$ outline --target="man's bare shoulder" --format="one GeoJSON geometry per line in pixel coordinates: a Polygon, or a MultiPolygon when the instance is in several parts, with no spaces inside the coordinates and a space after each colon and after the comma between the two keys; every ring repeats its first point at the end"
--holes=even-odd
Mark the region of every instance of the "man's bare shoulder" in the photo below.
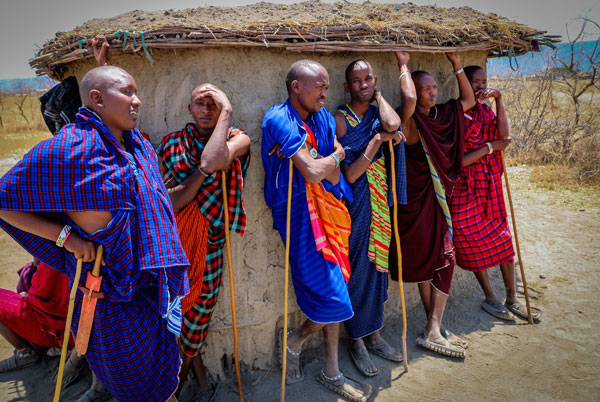
{"type": "Polygon", "coordinates": [[[336,137],[339,138],[343,137],[347,132],[346,119],[346,118],[342,112],[342,111],[338,109],[334,114],[334,118],[336,125],[336,137]]]}

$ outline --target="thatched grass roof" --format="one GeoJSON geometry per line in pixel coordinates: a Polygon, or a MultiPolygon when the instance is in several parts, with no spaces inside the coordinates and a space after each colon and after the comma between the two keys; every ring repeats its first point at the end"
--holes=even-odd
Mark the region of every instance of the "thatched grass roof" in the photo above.
{"type": "Polygon", "coordinates": [[[92,57],[91,40],[96,34],[105,34],[111,45],[111,52],[143,52],[150,60],[152,49],[175,49],[209,47],[270,47],[293,51],[325,52],[344,51],[377,52],[399,50],[426,52],[442,52],[450,50],[487,50],[491,57],[525,54],[539,44],[551,46],[558,38],[494,14],[485,14],[467,7],[443,8],[432,6],[418,6],[411,3],[393,4],[379,4],[367,2],[360,5],[346,2],[328,3],[309,1],[290,5],[266,3],[234,7],[202,7],[177,11],[170,10],[149,12],[136,10],[109,19],[93,19],[69,32],[59,32],[54,39],[49,39],[30,62],[40,75],[45,73],[45,67],[78,62],[83,58],[92,57]]]}

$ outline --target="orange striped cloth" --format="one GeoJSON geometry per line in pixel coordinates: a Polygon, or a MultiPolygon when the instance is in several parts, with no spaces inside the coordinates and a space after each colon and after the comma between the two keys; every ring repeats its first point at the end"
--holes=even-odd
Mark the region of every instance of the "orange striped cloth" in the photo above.
{"type": "Polygon", "coordinates": [[[188,270],[188,275],[190,287],[190,293],[181,300],[182,315],[189,311],[196,302],[202,289],[204,271],[206,267],[206,260],[208,233],[208,221],[201,212],[197,202],[192,201],[185,208],[175,214],[179,234],[182,245],[186,255],[190,263],[188,270]]]}
{"type": "MultiPolygon", "coordinates": [[[[345,282],[349,281],[351,270],[348,254],[349,254],[349,238],[351,226],[351,219],[345,204],[331,193],[326,191],[321,183],[311,183],[306,181],[306,193],[309,213],[317,250],[322,252],[325,259],[340,266],[345,282]]],[[[313,133],[308,126],[304,124],[308,134],[307,141],[314,148],[318,149],[318,145],[313,133]]]]}

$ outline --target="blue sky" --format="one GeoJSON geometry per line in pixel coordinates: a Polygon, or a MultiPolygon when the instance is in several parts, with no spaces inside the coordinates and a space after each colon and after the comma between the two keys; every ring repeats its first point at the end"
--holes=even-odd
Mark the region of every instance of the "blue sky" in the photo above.
{"type": "MultiPolygon", "coordinates": [[[[210,1],[176,0],[146,0],[142,1],[124,0],[102,0],[98,1],[66,0],[43,1],[39,0],[3,0],[0,13],[0,79],[34,77],[34,71],[29,68],[28,61],[33,55],[37,48],[60,31],[68,31],[88,20],[95,18],[111,17],[122,13],[141,8],[145,10],[180,9],[209,5],[230,6],[255,3],[259,1],[228,0],[210,1]]],[[[468,6],[487,13],[492,12],[539,29],[548,31],[553,34],[566,35],[565,26],[576,18],[586,14],[592,19],[600,23],[600,0],[439,0],[435,1],[421,0],[411,0],[418,5],[434,4],[443,7],[453,7],[468,6]]],[[[289,4],[295,1],[279,0],[272,2],[289,4]]],[[[393,0],[376,0],[373,2],[393,3],[393,0]]],[[[363,1],[351,0],[358,3],[363,1]]]]}

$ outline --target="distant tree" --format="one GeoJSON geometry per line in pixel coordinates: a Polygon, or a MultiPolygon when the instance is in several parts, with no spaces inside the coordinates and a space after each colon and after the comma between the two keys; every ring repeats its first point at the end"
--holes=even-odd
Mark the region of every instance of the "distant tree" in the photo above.
{"type": "Polygon", "coordinates": [[[576,30],[577,34],[572,38],[569,28],[567,24],[567,35],[569,52],[566,56],[560,57],[556,51],[552,57],[553,63],[562,66],[554,69],[562,79],[557,83],[564,88],[565,92],[570,98],[575,108],[575,115],[574,122],[575,126],[579,125],[581,118],[581,98],[584,93],[593,87],[600,88],[599,72],[600,66],[600,25],[596,22],[586,17],[581,17],[576,20],[577,29],[576,30]],[[591,50],[583,46],[583,42],[590,40],[594,40],[594,44],[591,50]],[[589,26],[593,27],[591,31],[586,30],[589,26]]]}
{"type": "Polygon", "coordinates": [[[597,160],[600,153],[600,113],[598,113],[598,97],[600,93],[600,25],[586,17],[582,17],[567,27],[568,44],[552,53],[547,69],[534,76],[527,76],[516,74],[507,79],[502,79],[494,83],[502,92],[511,127],[511,136],[514,142],[509,149],[509,155],[519,162],[545,165],[564,166],[571,170],[577,180],[600,183],[600,165],[597,160]],[[578,32],[573,36],[568,32],[578,32]]]}
{"type": "Polygon", "coordinates": [[[30,118],[27,117],[27,110],[25,106],[26,102],[32,97],[33,92],[30,84],[22,82],[18,82],[18,89],[13,99],[13,102],[17,108],[21,116],[25,120],[27,124],[30,124],[30,118]]]}
{"type": "Polygon", "coordinates": [[[0,127],[4,129],[4,125],[2,117],[4,111],[5,103],[6,99],[4,91],[0,91],[0,127]]]}

